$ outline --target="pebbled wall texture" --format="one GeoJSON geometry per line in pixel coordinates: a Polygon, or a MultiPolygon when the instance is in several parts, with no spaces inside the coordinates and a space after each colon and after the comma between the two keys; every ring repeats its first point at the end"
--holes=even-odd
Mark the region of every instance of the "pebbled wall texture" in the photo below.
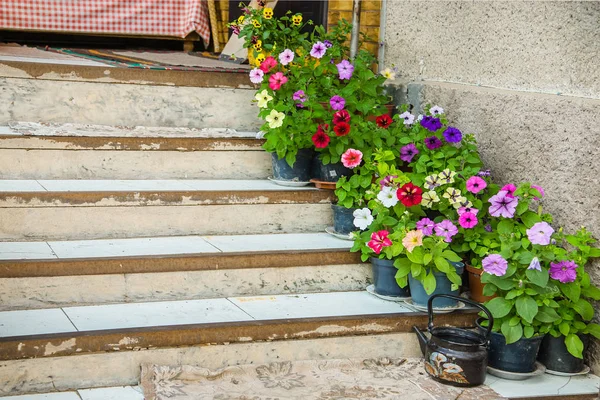
{"type": "MultiPolygon", "coordinates": [[[[401,79],[396,80],[396,90],[404,94],[397,99],[408,101],[419,111],[427,104],[442,106],[451,122],[465,133],[475,133],[483,159],[498,183],[531,181],[545,188],[544,208],[555,216],[555,225],[574,231],[584,224],[600,240],[600,2],[525,1],[467,2],[424,1],[388,1],[385,40],[385,66],[396,65],[401,79]]],[[[595,340],[586,360],[596,373],[600,373],[600,344],[595,340]]],[[[596,285],[600,285],[600,264],[598,260],[587,267],[596,285]]]]}

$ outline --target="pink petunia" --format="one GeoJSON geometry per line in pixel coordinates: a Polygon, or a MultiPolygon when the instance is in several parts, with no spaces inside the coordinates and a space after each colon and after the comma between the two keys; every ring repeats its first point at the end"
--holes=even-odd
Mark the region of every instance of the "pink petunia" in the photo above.
{"type": "Polygon", "coordinates": [[[501,255],[497,254],[490,254],[482,260],[482,266],[484,271],[490,274],[501,277],[505,275],[508,267],[508,262],[501,255]]]}
{"type": "Polygon", "coordinates": [[[489,212],[491,216],[497,217],[501,216],[507,218],[512,218],[516,210],[518,203],[518,199],[505,190],[501,190],[495,195],[490,198],[489,201],[492,204],[489,208],[489,212]]]}
{"type": "Polygon", "coordinates": [[[386,230],[381,230],[373,233],[372,232],[371,239],[367,244],[376,254],[380,254],[383,248],[384,247],[388,247],[392,245],[392,241],[388,238],[389,232],[386,230]]]}
{"type": "MultiPolygon", "coordinates": [[[[543,199],[544,195],[545,197],[545,193],[543,188],[539,186],[535,185],[531,185],[531,188],[538,190],[538,191],[543,199]]],[[[534,200],[538,201],[542,199],[534,196],[534,200]]]]}
{"type": "Polygon", "coordinates": [[[283,84],[285,84],[288,80],[286,76],[281,72],[278,72],[270,76],[269,81],[269,87],[273,90],[279,90],[283,84]]]}
{"type": "Polygon", "coordinates": [[[574,261],[561,261],[557,263],[550,262],[549,274],[551,278],[559,281],[562,283],[567,283],[574,282],[577,277],[577,272],[576,270],[578,266],[574,261]]]}
{"type": "Polygon", "coordinates": [[[352,169],[356,167],[361,163],[363,155],[361,151],[350,148],[346,152],[342,154],[341,159],[343,165],[347,168],[352,169]]]}
{"type": "Polygon", "coordinates": [[[466,183],[466,187],[468,191],[475,194],[478,193],[483,190],[487,187],[487,184],[485,180],[477,176],[473,176],[468,179],[466,183]]]}
{"type": "Polygon", "coordinates": [[[422,231],[425,236],[429,236],[432,235],[435,227],[435,222],[428,218],[423,218],[416,223],[416,228],[422,231]]]}
{"type": "Polygon", "coordinates": [[[275,58],[271,56],[269,56],[260,64],[259,68],[265,73],[267,73],[278,64],[275,58]]]}
{"type": "Polygon", "coordinates": [[[458,208],[457,212],[459,216],[465,213],[471,213],[475,215],[477,215],[479,211],[480,210],[470,207],[461,207],[459,208],[458,208]]]}
{"type": "Polygon", "coordinates": [[[461,214],[459,218],[459,223],[463,228],[468,229],[475,227],[478,223],[478,220],[475,214],[468,212],[461,214]]]}
{"type": "Polygon", "coordinates": [[[444,241],[448,243],[452,242],[452,237],[458,233],[458,229],[451,221],[446,219],[435,225],[435,232],[436,236],[445,237],[444,241]]]}
{"type": "Polygon", "coordinates": [[[554,229],[546,222],[542,221],[534,224],[531,228],[526,230],[528,237],[529,241],[533,244],[542,245],[544,246],[550,244],[551,239],[551,235],[554,233],[554,229]]]}
{"type": "Polygon", "coordinates": [[[506,195],[509,197],[514,197],[514,193],[516,190],[517,189],[515,185],[513,184],[507,184],[500,189],[500,191],[505,191],[509,194],[506,195]]]}

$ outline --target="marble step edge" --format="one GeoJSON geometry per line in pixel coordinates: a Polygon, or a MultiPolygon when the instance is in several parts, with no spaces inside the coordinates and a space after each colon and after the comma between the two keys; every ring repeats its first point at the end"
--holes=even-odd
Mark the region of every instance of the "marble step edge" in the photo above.
{"type": "Polygon", "coordinates": [[[351,253],[346,249],[309,249],[303,250],[262,251],[244,252],[159,255],[87,258],[55,259],[0,260],[0,278],[23,278],[98,275],[197,271],[253,269],[266,268],[309,267],[328,265],[359,264],[361,262],[359,253],[351,253]]]}
{"type": "Polygon", "coordinates": [[[38,123],[30,122],[13,122],[6,125],[0,125],[0,149],[49,150],[113,150],[138,151],[262,151],[261,147],[264,142],[260,137],[259,133],[226,128],[206,128],[202,129],[170,127],[152,127],[138,126],[128,127],[70,123],[66,124],[38,123]]]}
{"type": "MultiPolygon", "coordinates": [[[[413,325],[425,330],[429,319],[426,313],[410,311],[391,314],[376,314],[271,320],[259,320],[148,327],[32,335],[0,338],[0,357],[1,361],[35,358],[73,356],[92,353],[133,351],[174,347],[181,347],[284,340],[306,339],[411,332],[413,325]]],[[[436,324],[463,327],[473,327],[478,313],[474,308],[436,316],[436,324]]]]}

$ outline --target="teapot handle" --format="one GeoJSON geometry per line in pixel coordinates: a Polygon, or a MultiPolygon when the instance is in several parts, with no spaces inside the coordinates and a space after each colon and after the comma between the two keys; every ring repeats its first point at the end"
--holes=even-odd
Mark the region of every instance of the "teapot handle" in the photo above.
{"type": "Polygon", "coordinates": [[[491,333],[492,329],[494,320],[492,315],[488,309],[484,306],[477,302],[464,298],[452,295],[446,294],[435,294],[429,298],[428,303],[428,330],[431,332],[434,326],[433,323],[433,300],[438,297],[444,297],[452,299],[466,303],[482,310],[486,315],[489,321],[486,333],[485,334],[486,341],[490,341],[491,333]]]}

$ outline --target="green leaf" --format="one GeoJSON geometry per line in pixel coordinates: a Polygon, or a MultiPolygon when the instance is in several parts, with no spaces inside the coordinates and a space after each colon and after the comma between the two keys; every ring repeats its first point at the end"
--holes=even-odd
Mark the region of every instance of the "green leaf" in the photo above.
{"type": "Polygon", "coordinates": [[[595,338],[600,339],[600,325],[593,323],[589,323],[586,328],[583,332],[586,333],[588,333],[594,336],[595,338]]]}
{"type": "Polygon", "coordinates": [[[491,312],[494,318],[502,318],[506,316],[510,312],[513,307],[512,303],[501,297],[497,297],[492,299],[485,303],[486,308],[491,312]]]}
{"type": "Polygon", "coordinates": [[[547,270],[537,271],[539,270],[531,269],[527,269],[526,271],[526,275],[530,282],[540,287],[546,287],[549,279],[549,275],[547,270]]]}
{"type": "Polygon", "coordinates": [[[509,320],[505,320],[501,327],[501,331],[505,338],[506,344],[510,344],[515,342],[519,340],[523,335],[523,328],[521,324],[516,325],[514,326],[510,326],[509,320]]]}
{"type": "Polygon", "coordinates": [[[413,278],[418,279],[419,279],[419,276],[424,272],[424,268],[419,264],[413,263],[411,263],[411,274],[413,278]]]}
{"type": "Polygon", "coordinates": [[[563,294],[573,302],[577,302],[579,300],[581,293],[581,289],[579,285],[577,283],[573,282],[573,283],[562,284],[561,283],[560,288],[563,294]]]}
{"type": "Polygon", "coordinates": [[[545,306],[540,308],[536,316],[535,315],[535,319],[543,323],[552,323],[560,319],[560,317],[556,312],[555,310],[549,307],[545,306]]]}
{"type": "Polygon", "coordinates": [[[570,331],[570,325],[568,322],[564,321],[561,323],[560,323],[558,327],[561,334],[565,336],[568,336],[570,331]]]}
{"type": "Polygon", "coordinates": [[[567,349],[571,355],[578,358],[583,359],[583,354],[582,356],[584,346],[582,341],[576,334],[570,334],[565,338],[565,342],[567,349]]]}
{"type": "Polygon", "coordinates": [[[511,234],[513,232],[514,224],[512,220],[508,219],[504,219],[498,223],[497,229],[498,233],[505,235],[511,234]]]}
{"type": "Polygon", "coordinates": [[[521,215],[521,219],[527,228],[531,228],[534,224],[541,221],[541,219],[539,215],[533,212],[529,211],[527,211],[521,215]]]}
{"type": "Polygon", "coordinates": [[[594,315],[594,310],[591,304],[587,301],[581,298],[576,302],[574,302],[573,307],[574,310],[581,315],[582,318],[586,321],[588,321],[592,319],[594,315]]]}
{"type": "Polygon", "coordinates": [[[590,286],[586,288],[582,288],[581,294],[586,297],[597,301],[600,300],[600,289],[594,286],[590,286]]]}
{"type": "Polygon", "coordinates": [[[425,253],[423,257],[423,265],[427,265],[428,264],[432,261],[433,255],[430,253],[425,253]]]}
{"type": "Polygon", "coordinates": [[[509,290],[514,288],[518,285],[513,279],[507,279],[486,273],[482,274],[482,282],[486,283],[488,282],[493,284],[497,286],[503,290],[509,290]]]}
{"type": "Polygon", "coordinates": [[[524,335],[526,338],[530,338],[533,336],[534,332],[534,328],[531,326],[525,326],[524,329],[524,335]]]}
{"type": "Polygon", "coordinates": [[[434,262],[438,270],[442,272],[447,273],[450,271],[450,265],[446,259],[442,257],[434,257],[434,262]]]}
{"type": "Polygon", "coordinates": [[[517,215],[521,215],[526,211],[529,209],[528,203],[526,202],[519,202],[516,208],[516,213],[517,215]]]}
{"type": "Polygon", "coordinates": [[[417,247],[413,249],[413,251],[408,253],[407,256],[413,263],[422,264],[423,264],[423,251],[421,247],[417,247]]]}
{"type": "Polygon", "coordinates": [[[461,262],[462,260],[463,259],[459,256],[453,251],[450,250],[446,250],[442,252],[442,256],[448,260],[448,261],[455,262],[461,262]]]}
{"type": "Polygon", "coordinates": [[[432,294],[435,291],[436,287],[436,280],[432,270],[431,272],[423,279],[422,283],[425,290],[428,295],[432,294]]]}
{"type": "Polygon", "coordinates": [[[511,290],[503,297],[508,300],[513,299],[521,295],[522,294],[522,290],[512,289],[514,290],[511,290]]]}
{"type": "Polygon", "coordinates": [[[517,314],[523,318],[526,322],[532,323],[535,316],[538,312],[538,306],[536,302],[533,298],[527,296],[524,296],[517,298],[515,305],[516,306],[517,314]]]}

